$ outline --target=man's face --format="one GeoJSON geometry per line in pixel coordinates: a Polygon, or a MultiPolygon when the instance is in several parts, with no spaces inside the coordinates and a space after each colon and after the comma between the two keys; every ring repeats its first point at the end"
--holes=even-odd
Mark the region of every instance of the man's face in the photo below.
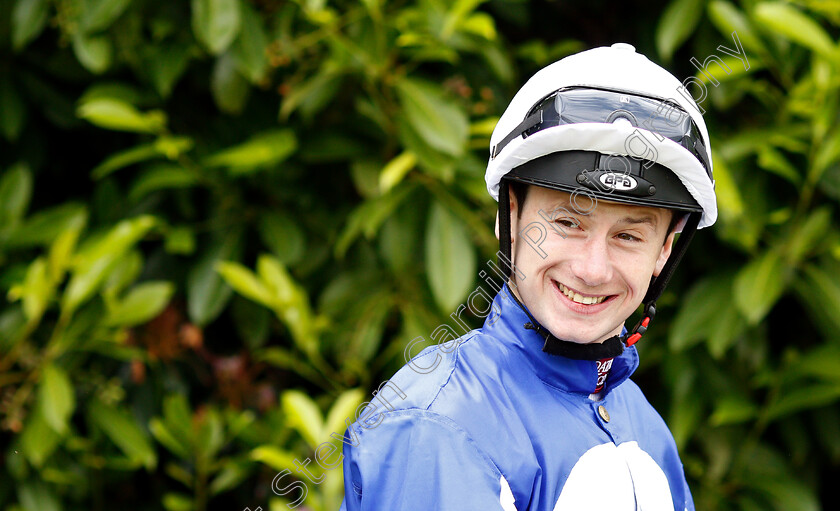
{"type": "Polygon", "coordinates": [[[633,206],[600,200],[595,203],[582,194],[576,198],[577,211],[570,202],[570,194],[531,185],[520,217],[514,193],[511,193],[511,223],[513,263],[526,278],[515,277],[516,293],[538,322],[558,338],[583,344],[603,341],[620,333],[624,322],[638,307],[648,288],[651,276],[660,273],[671,251],[674,235],[665,236],[671,217],[671,211],[659,208],[633,206]],[[546,236],[540,241],[540,231],[531,222],[541,223],[546,236]],[[534,242],[529,244],[526,235],[534,242]]]}

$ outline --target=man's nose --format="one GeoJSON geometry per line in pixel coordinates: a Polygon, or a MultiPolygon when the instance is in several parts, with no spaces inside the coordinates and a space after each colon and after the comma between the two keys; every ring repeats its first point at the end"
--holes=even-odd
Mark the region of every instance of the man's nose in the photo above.
{"type": "Polygon", "coordinates": [[[610,260],[606,240],[600,237],[590,237],[583,244],[574,258],[571,268],[572,274],[589,287],[596,287],[609,281],[612,277],[613,268],[610,260]]]}

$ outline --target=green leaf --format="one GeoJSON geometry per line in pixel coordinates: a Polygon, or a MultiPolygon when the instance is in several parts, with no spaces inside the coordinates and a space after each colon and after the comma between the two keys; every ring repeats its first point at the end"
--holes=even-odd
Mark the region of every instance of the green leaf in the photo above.
{"type": "Polygon", "coordinates": [[[112,154],[91,171],[91,178],[99,180],[115,171],[140,162],[161,157],[162,154],[154,144],[144,144],[112,154]]]}
{"type": "Polygon", "coordinates": [[[250,87],[248,82],[237,69],[235,60],[229,51],[217,59],[211,78],[211,91],[217,107],[223,112],[234,115],[240,114],[246,106],[250,91],[250,87]]]}
{"type": "Polygon", "coordinates": [[[266,246],[270,248],[279,261],[287,265],[291,265],[299,261],[304,255],[306,250],[304,234],[299,225],[290,216],[277,212],[267,212],[261,216],[258,225],[258,231],[261,239],[266,246]]]}
{"type": "Polygon", "coordinates": [[[827,169],[840,158],[840,129],[836,129],[825,137],[825,140],[819,145],[812,164],[812,168],[809,172],[809,180],[817,181],[821,179],[827,169]]]}
{"type": "Polygon", "coordinates": [[[231,490],[237,487],[250,477],[252,472],[250,463],[242,462],[228,461],[225,464],[209,485],[209,490],[211,495],[215,495],[227,491],[231,490]]]}
{"type": "Polygon", "coordinates": [[[54,291],[54,286],[49,277],[47,261],[42,257],[39,257],[30,264],[27,270],[25,280],[21,285],[13,287],[9,293],[10,300],[22,299],[23,303],[23,310],[28,320],[34,324],[38,322],[45,311],[54,291]]]}
{"type": "Polygon", "coordinates": [[[706,0],[672,0],[661,17],[656,30],[656,44],[659,55],[666,61],[670,61],[674,52],[691,34],[695,29],[702,15],[706,0]]]}
{"type": "MultiPolygon", "coordinates": [[[[728,308],[724,308],[714,319],[710,325],[708,338],[706,343],[710,354],[716,359],[720,360],[733,343],[745,330],[747,325],[736,306],[729,306],[728,308]]],[[[728,297],[726,303],[731,304],[731,297],[728,297]]]]}
{"type": "Polygon", "coordinates": [[[82,103],[77,110],[77,116],[105,129],[143,133],[156,133],[162,131],[166,124],[166,116],[164,112],[156,110],[145,113],[141,113],[131,105],[121,100],[113,98],[98,98],[82,103]]]}
{"type": "Polygon", "coordinates": [[[0,312],[0,350],[7,353],[11,350],[12,345],[21,337],[26,325],[26,319],[20,307],[6,307],[4,311],[0,312]]]}
{"type": "Polygon", "coordinates": [[[429,83],[409,78],[405,78],[397,82],[396,87],[397,94],[407,120],[425,142],[434,148],[448,154],[455,156],[462,154],[466,147],[469,129],[468,118],[462,109],[454,102],[445,97],[439,87],[429,83]]]}
{"type": "Polygon", "coordinates": [[[135,180],[128,195],[130,200],[136,202],[152,192],[164,189],[178,189],[189,188],[193,186],[197,183],[197,178],[195,173],[184,168],[178,165],[168,164],[161,164],[155,166],[144,172],[135,180]]]}
{"type": "Polygon", "coordinates": [[[165,243],[164,247],[166,252],[170,254],[186,255],[190,255],[194,253],[196,243],[194,230],[190,227],[186,226],[178,226],[167,229],[165,233],[165,243]]]}
{"type": "Polygon", "coordinates": [[[687,349],[697,342],[710,337],[710,326],[717,320],[722,310],[726,310],[727,304],[731,305],[731,275],[722,275],[715,277],[707,278],[695,284],[685,296],[669,331],[668,343],[671,350],[677,352],[687,349]]]}
{"type": "Polygon", "coordinates": [[[157,463],[156,453],[145,431],[138,426],[133,417],[123,410],[107,406],[97,399],[89,404],[88,409],[90,420],[133,462],[145,466],[147,470],[153,469],[157,463]]]}
{"type": "Polygon", "coordinates": [[[833,336],[840,327],[840,318],[836,313],[840,308],[840,284],[837,279],[833,278],[837,273],[830,268],[823,268],[813,265],[808,265],[803,268],[802,277],[793,279],[793,284],[799,298],[807,312],[821,328],[825,336],[833,336]]]}
{"type": "Polygon", "coordinates": [[[735,57],[722,56],[721,60],[728,69],[718,65],[710,65],[703,72],[697,71],[697,78],[702,82],[713,86],[711,88],[712,99],[722,102],[720,104],[727,107],[737,100],[732,98],[739,98],[743,96],[742,91],[737,91],[734,87],[727,89],[718,89],[711,83],[712,78],[721,83],[730,82],[738,83],[737,80],[757,71],[764,69],[766,65],[761,61],[750,62],[749,70],[744,68],[743,61],[735,57]]]}
{"type": "Polygon", "coordinates": [[[391,309],[392,303],[391,297],[386,293],[373,294],[364,302],[364,306],[360,311],[348,343],[342,348],[346,354],[347,360],[357,360],[363,363],[368,362],[376,353],[383,339],[385,324],[391,309]]]}
{"type": "Polygon", "coordinates": [[[165,422],[157,418],[152,418],[149,424],[149,428],[154,438],[162,445],[174,454],[180,458],[186,460],[190,459],[189,445],[181,441],[169,430],[165,422]]]}
{"type": "Polygon", "coordinates": [[[425,216],[425,210],[416,204],[400,208],[385,221],[380,232],[379,245],[379,251],[395,274],[400,274],[419,260],[418,251],[422,229],[422,222],[425,216]]]}
{"type": "Polygon", "coordinates": [[[108,316],[105,321],[107,325],[131,327],[145,323],[158,315],[168,304],[175,290],[171,282],[147,282],[136,286],[121,300],[109,308],[108,316]]]}
{"type": "Polygon", "coordinates": [[[786,268],[779,254],[771,250],[755,258],[746,266],[740,270],[734,281],[733,291],[736,305],[741,312],[751,324],[757,324],[767,313],[780,297],[785,288],[786,276],[786,268]]]}
{"type": "Polygon", "coordinates": [[[227,262],[221,262],[217,264],[217,270],[225,281],[229,285],[237,292],[249,299],[271,308],[274,303],[275,298],[271,292],[259,278],[251,271],[239,263],[227,262]]]}
{"type": "Polygon", "coordinates": [[[791,363],[789,368],[785,369],[781,374],[781,378],[786,384],[791,385],[798,380],[806,378],[815,378],[827,382],[840,383],[840,347],[832,345],[824,345],[811,350],[795,360],[791,363]]]}
{"type": "Polygon", "coordinates": [[[716,157],[713,152],[713,163],[715,182],[715,189],[721,216],[724,219],[735,219],[741,216],[744,210],[744,206],[740,191],[733,177],[727,161],[720,157],[716,157]]]}
{"type": "Polygon", "coordinates": [[[142,101],[141,94],[134,86],[121,82],[105,82],[103,83],[95,83],[86,88],[84,92],[78,99],[78,104],[82,104],[95,99],[116,99],[129,104],[137,104],[142,101]]]}
{"type": "Polygon", "coordinates": [[[268,255],[261,255],[257,261],[257,273],[273,295],[274,312],[284,323],[291,333],[294,342],[303,352],[311,355],[317,353],[318,345],[317,334],[321,320],[315,317],[311,309],[307,293],[289,274],[284,265],[275,258],[268,255]]]}
{"type": "Polygon", "coordinates": [[[260,133],[243,143],[216,153],[205,160],[204,164],[211,167],[216,167],[220,166],[227,167],[232,175],[241,175],[251,173],[260,169],[277,165],[291,155],[297,148],[297,140],[293,131],[286,129],[280,129],[260,133]]]}
{"type": "Polygon", "coordinates": [[[327,415],[324,425],[324,429],[321,433],[319,438],[328,439],[333,432],[341,436],[346,428],[346,420],[349,419],[351,423],[355,421],[357,407],[361,404],[366,394],[360,389],[350,389],[343,392],[333,403],[327,415]]]}
{"type": "Polygon", "coordinates": [[[192,138],[180,136],[173,136],[161,135],[154,141],[154,145],[159,152],[171,160],[175,160],[192,149],[194,142],[192,138]]]}
{"type": "MultiPolygon", "coordinates": [[[[355,188],[359,195],[365,199],[371,199],[380,196],[379,177],[381,166],[379,162],[372,159],[366,158],[351,162],[350,173],[355,188]]],[[[840,189],[840,185],[836,188],[840,189]]]]}
{"type": "Polygon", "coordinates": [[[812,50],[831,60],[835,59],[835,46],[831,38],[816,21],[792,5],[782,2],[767,2],[756,5],[753,15],[759,26],[767,29],[772,34],[777,34],[812,50]]]}
{"type": "Polygon", "coordinates": [[[382,170],[379,180],[379,187],[382,193],[386,193],[402,181],[406,174],[415,167],[417,160],[416,156],[410,151],[405,151],[389,161],[382,170]]]}
{"type": "Polygon", "coordinates": [[[292,390],[288,390],[283,393],[281,399],[283,411],[287,418],[287,424],[299,432],[310,447],[313,449],[328,438],[321,438],[321,435],[324,430],[323,417],[318,407],[310,397],[300,391],[292,390]]]}
{"type": "Polygon", "coordinates": [[[460,23],[459,27],[460,31],[480,37],[489,41],[493,41],[497,39],[497,35],[495,23],[493,17],[486,13],[482,12],[476,12],[460,23]]]}
{"type": "Polygon", "coordinates": [[[263,445],[252,450],[250,454],[250,458],[255,461],[263,463],[275,470],[281,471],[287,469],[293,471],[297,469],[295,464],[296,458],[292,453],[270,445],[263,445]]]}
{"type": "Polygon", "coordinates": [[[169,492],[164,495],[162,501],[163,507],[168,511],[191,511],[195,508],[192,496],[182,493],[169,492]]]}
{"type": "Polygon", "coordinates": [[[66,270],[70,267],[74,250],[75,250],[83,226],[77,224],[62,232],[50,246],[47,261],[47,270],[49,279],[53,285],[57,284],[62,281],[66,270]]]}
{"type": "Polygon", "coordinates": [[[443,182],[449,184],[453,184],[457,159],[451,156],[433,148],[422,138],[405,118],[406,117],[397,118],[397,127],[399,138],[401,143],[416,156],[419,167],[428,174],[437,178],[443,182]]]}
{"type": "Polygon", "coordinates": [[[110,40],[104,36],[90,36],[86,35],[81,32],[77,32],[73,39],[73,50],[80,63],[88,70],[95,74],[101,74],[110,67],[113,56],[113,49],[110,40]]]}
{"type": "Polygon", "coordinates": [[[751,485],[766,494],[775,511],[787,511],[791,510],[804,511],[821,511],[823,508],[813,490],[806,485],[792,477],[782,477],[778,478],[757,478],[750,481],[751,485]]]}
{"type": "Polygon", "coordinates": [[[18,487],[18,495],[20,504],[25,511],[62,511],[61,503],[55,493],[50,487],[38,480],[31,480],[25,482],[18,487]]]}
{"type": "Polygon", "coordinates": [[[15,51],[19,51],[38,36],[43,30],[47,22],[49,11],[49,4],[48,0],[16,0],[12,13],[12,44],[15,51]]]}
{"type": "Polygon", "coordinates": [[[242,28],[232,48],[233,57],[239,72],[251,82],[255,84],[264,79],[268,66],[268,61],[266,53],[269,41],[264,28],[264,23],[259,14],[246,2],[241,2],[240,6],[242,10],[242,28]]]}
{"type": "MultiPolygon", "coordinates": [[[[337,131],[328,131],[316,137],[309,138],[303,143],[299,154],[300,158],[305,164],[335,163],[340,162],[345,163],[349,161],[355,163],[356,159],[367,156],[370,163],[377,166],[375,173],[378,174],[380,164],[378,158],[372,158],[367,148],[359,142],[356,133],[344,133],[337,131]]],[[[377,188],[376,182],[373,188],[377,188]]]]}
{"type": "Polygon", "coordinates": [[[268,339],[269,334],[271,313],[268,309],[253,302],[243,299],[234,299],[232,306],[232,316],[239,336],[252,351],[263,346],[268,339]]]}
{"type": "Polygon", "coordinates": [[[21,437],[21,447],[22,453],[31,464],[36,467],[41,467],[45,461],[49,458],[56,448],[61,440],[62,436],[55,431],[45,419],[42,412],[41,407],[36,407],[27,419],[21,437]]]}
{"type": "Polygon", "coordinates": [[[109,301],[115,302],[117,297],[126,288],[137,280],[143,269],[143,256],[139,250],[134,249],[130,250],[120,258],[108,275],[102,286],[103,295],[107,297],[109,301]]]}
{"type": "Polygon", "coordinates": [[[218,55],[228,48],[240,31],[241,18],[239,0],[192,0],[192,29],[196,38],[211,54],[218,55]]]}
{"type": "Polygon", "coordinates": [[[840,383],[826,384],[821,384],[811,385],[799,385],[791,388],[784,392],[768,407],[764,411],[767,420],[775,420],[784,416],[807,409],[819,408],[833,403],[840,399],[840,383]]]}
{"type": "Polygon", "coordinates": [[[15,229],[7,241],[7,245],[11,247],[28,247],[40,245],[50,245],[63,231],[83,226],[87,221],[87,210],[83,204],[70,202],[34,213],[30,218],[15,229]]]}
{"type": "Polygon", "coordinates": [[[61,434],[66,432],[69,420],[72,415],[76,405],[74,388],[66,372],[54,364],[49,364],[43,368],[42,379],[39,389],[39,403],[43,417],[53,430],[61,434]]]}
{"type": "Polygon", "coordinates": [[[758,154],[758,166],[771,172],[787,180],[793,184],[798,186],[801,182],[802,178],[794,165],[790,163],[784,155],[768,144],[760,150],[758,154]]]}
{"type": "Polygon", "coordinates": [[[766,50],[757,33],[753,27],[749,19],[745,14],[730,2],[721,0],[714,0],[709,3],[708,8],[709,18],[722,34],[727,37],[731,37],[732,32],[736,32],[738,37],[745,49],[759,53],[766,54],[766,50]]]}
{"type": "Polygon", "coordinates": [[[703,404],[699,396],[695,393],[687,396],[679,401],[678,404],[671,407],[671,413],[668,419],[668,425],[674,437],[675,442],[680,449],[695,435],[699,424],[700,424],[704,415],[703,404]]]}
{"type": "Polygon", "coordinates": [[[69,314],[94,294],[123,255],[146,235],[156,224],[156,218],[148,216],[143,216],[128,220],[124,220],[115,226],[99,240],[85,247],[76,257],[76,263],[70,280],[66,288],[61,305],[63,314],[69,314]]]}
{"type": "Polygon", "coordinates": [[[193,439],[192,426],[192,414],[186,397],[182,394],[173,394],[165,397],[163,404],[163,410],[164,420],[168,430],[181,445],[186,446],[190,446],[193,439]]]}
{"type": "Polygon", "coordinates": [[[327,69],[321,71],[310,78],[296,85],[288,94],[283,97],[279,114],[280,121],[286,121],[293,112],[299,109],[304,119],[309,120],[326,106],[339,90],[342,76],[333,70],[327,69]]]}
{"type": "Polygon", "coordinates": [[[23,163],[17,163],[0,175],[0,229],[17,225],[24,216],[32,195],[33,183],[33,176],[27,165],[23,163]]]}
{"type": "Polygon", "coordinates": [[[9,141],[14,142],[17,140],[24,125],[27,114],[26,104],[16,89],[10,75],[4,74],[0,79],[0,132],[9,141]]]}
{"type": "Polygon", "coordinates": [[[298,355],[294,354],[289,350],[277,347],[271,347],[259,351],[255,355],[255,360],[265,362],[279,368],[295,372],[309,380],[318,380],[321,376],[307,364],[302,364],[298,355]]]}
{"type": "Polygon", "coordinates": [[[438,203],[434,203],[431,210],[426,231],[425,254],[425,262],[429,285],[435,300],[443,312],[452,311],[467,295],[476,277],[476,265],[474,249],[468,231],[462,222],[438,203]]]}
{"type": "Polygon", "coordinates": [[[387,194],[365,201],[350,214],[347,224],[339,236],[335,246],[335,253],[337,257],[342,257],[346,251],[359,235],[363,234],[369,239],[373,238],[381,225],[410,194],[415,188],[410,182],[405,185],[397,187],[387,194]]]}
{"type": "Polygon", "coordinates": [[[155,89],[161,97],[166,98],[170,96],[173,88],[188,66],[192,53],[191,47],[186,44],[170,44],[156,48],[156,51],[151,52],[148,58],[147,65],[150,77],[155,89]]]}
{"type": "Polygon", "coordinates": [[[106,29],[123,13],[132,0],[84,0],[82,3],[83,9],[81,17],[81,29],[87,33],[99,32],[106,29]]]}
{"type": "Polygon", "coordinates": [[[232,290],[223,280],[221,276],[216,270],[216,265],[222,261],[237,259],[241,251],[240,238],[237,233],[231,233],[216,241],[211,247],[206,250],[197,263],[190,269],[187,279],[187,288],[188,310],[191,321],[201,327],[205,325],[217,317],[230,299],[232,290]]]}
{"type": "Polygon", "coordinates": [[[486,0],[457,0],[451,3],[451,7],[446,15],[445,22],[441,30],[441,38],[448,39],[459,25],[474,12],[477,7],[486,0]]]}
{"type": "Polygon", "coordinates": [[[741,423],[753,419],[757,414],[757,407],[752,403],[742,398],[734,396],[727,396],[716,402],[714,411],[709,419],[709,423],[715,427],[724,425],[741,423]]]}
{"type": "Polygon", "coordinates": [[[796,264],[802,260],[810,254],[818,243],[823,240],[831,225],[832,216],[830,207],[824,206],[812,212],[807,219],[803,222],[793,225],[793,234],[787,238],[785,245],[785,250],[788,257],[792,264],[796,264]]]}
{"type": "Polygon", "coordinates": [[[197,462],[206,466],[213,462],[216,456],[224,443],[224,434],[222,418],[217,410],[211,407],[207,407],[202,414],[198,414],[194,423],[195,436],[194,437],[194,449],[197,455],[197,462]]]}

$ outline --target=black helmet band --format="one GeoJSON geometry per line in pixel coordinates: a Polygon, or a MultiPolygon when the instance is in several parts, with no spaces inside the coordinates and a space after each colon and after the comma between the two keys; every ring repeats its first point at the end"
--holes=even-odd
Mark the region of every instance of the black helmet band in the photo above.
{"type": "Polygon", "coordinates": [[[656,163],[638,160],[624,156],[612,156],[593,151],[563,151],[549,154],[526,162],[512,169],[501,181],[510,180],[568,192],[583,192],[598,199],[635,205],[673,209],[688,212],[702,212],[702,208],[686,189],[678,177],[666,167],[656,163]]]}

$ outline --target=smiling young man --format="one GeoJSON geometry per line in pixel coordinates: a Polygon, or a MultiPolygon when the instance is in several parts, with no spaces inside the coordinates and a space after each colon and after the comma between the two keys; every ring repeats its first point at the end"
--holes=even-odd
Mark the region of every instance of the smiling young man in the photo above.
{"type": "Polygon", "coordinates": [[[541,325],[559,338],[581,344],[598,343],[620,334],[625,321],[638,307],[650,283],[650,277],[659,275],[670,255],[674,236],[672,219],[679,219],[667,209],[626,205],[602,200],[594,207],[589,206],[577,213],[569,193],[536,186],[525,187],[519,184],[511,196],[511,231],[529,235],[528,227],[547,223],[539,212],[555,211],[553,233],[537,246],[531,243],[513,240],[515,267],[527,277],[514,282],[514,293],[541,325]]]}
{"type": "Polygon", "coordinates": [[[610,510],[694,510],[675,443],[666,425],[629,377],[639,364],[635,346],[655,314],[655,304],[697,228],[713,224],[716,214],[708,134],[696,104],[682,93],[677,79],[624,43],[583,52],[554,63],[533,76],[514,97],[493,133],[486,178],[489,193],[498,200],[499,264],[508,277],[504,285],[480,274],[490,284],[499,289],[483,327],[457,340],[424,349],[390,380],[405,393],[382,409],[371,404],[345,435],[345,497],[342,510],[498,510],[507,511],[610,510]],[[629,331],[624,324],[641,303],[642,319],[629,331]]]}

